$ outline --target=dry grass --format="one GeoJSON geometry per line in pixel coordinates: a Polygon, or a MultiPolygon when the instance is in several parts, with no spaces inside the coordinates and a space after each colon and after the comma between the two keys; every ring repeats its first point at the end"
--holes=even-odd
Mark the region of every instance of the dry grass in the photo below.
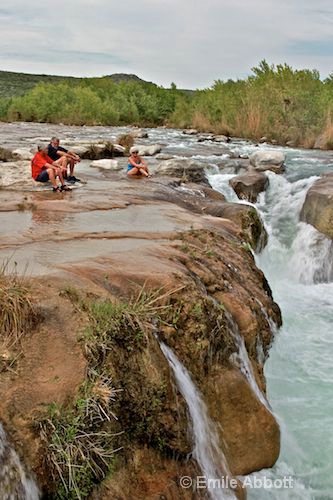
{"type": "Polygon", "coordinates": [[[0,268],[0,372],[7,371],[13,371],[16,363],[21,354],[20,349],[19,341],[22,335],[31,329],[38,319],[38,313],[33,301],[33,297],[26,279],[18,276],[15,269],[10,274],[8,262],[0,268]]]}
{"type": "Polygon", "coordinates": [[[118,144],[126,148],[126,153],[129,153],[130,148],[134,145],[134,139],[133,135],[129,134],[122,134],[124,135],[119,136],[116,141],[117,143],[118,144]]]}
{"type": "Polygon", "coordinates": [[[87,498],[96,480],[102,480],[110,470],[115,454],[119,449],[114,449],[113,445],[115,437],[119,434],[113,431],[110,422],[116,418],[111,409],[119,390],[113,388],[111,380],[106,376],[99,375],[95,372],[89,372],[87,383],[83,387],[79,398],[73,408],[60,407],[55,404],[50,405],[48,415],[39,422],[40,435],[46,447],[45,458],[55,478],[60,477],[61,485],[57,492],[57,498],[76,499],[87,498]]]}
{"type": "Polygon", "coordinates": [[[25,278],[19,277],[17,272],[9,273],[8,264],[4,264],[0,270],[0,333],[2,339],[6,338],[9,339],[11,345],[16,343],[24,332],[28,330],[36,322],[37,316],[37,312],[33,300],[32,294],[25,278]]]}
{"type": "Polygon", "coordinates": [[[192,120],[192,127],[202,132],[211,132],[214,128],[208,117],[206,116],[202,113],[198,111],[195,111],[192,120]]]}

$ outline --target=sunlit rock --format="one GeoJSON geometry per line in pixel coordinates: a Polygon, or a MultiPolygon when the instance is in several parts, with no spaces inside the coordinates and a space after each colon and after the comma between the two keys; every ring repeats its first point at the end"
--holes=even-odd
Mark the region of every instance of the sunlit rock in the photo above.
{"type": "Polygon", "coordinates": [[[113,159],[102,159],[98,160],[93,160],[90,165],[91,167],[104,169],[107,170],[118,170],[122,168],[121,166],[120,168],[118,161],[113,159]]]}
{"type": "Polygon", "coordinates": [[[301,221],[307,222],[316,228],[320,232],[333,240],[333,173],[325,174],[317,181],[316,181],[308,191],[300,214],[301,221]]]}

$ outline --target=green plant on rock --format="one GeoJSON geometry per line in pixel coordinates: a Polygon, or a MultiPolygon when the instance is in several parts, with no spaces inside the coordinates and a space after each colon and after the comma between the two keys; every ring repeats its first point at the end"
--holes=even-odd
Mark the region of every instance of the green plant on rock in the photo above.
{"type": "Polygon", "coordinates": [[[45,447],[45,458],[57,484],[60,478],[60,483],[55,496],[61,499],[76,499],[87,498],[97,480],[101,481],[112,468],[117,450],[114,445],[117,434],[112,425],[115,416],[112,411],[112,407],[119,391],[113,388],[111,381],[107,376],[101,376],[95,372],[90,372],[88,380],[81,389],[79,397],[72,407],[59,406],[55,403],[48,406],[48,415],[39,421],[39,432],[45,447]]]}
{"type": "Polygon", "coordinates": [[[162,288],[152,292],[147,292],[143,286],[137,295],[132,297],[127,301],[95,300],[96,301],[87,300],[82,303],[82,308],[88,315],[89,319],[89,323],[82,337],[88,359],[97,364],[105,359],[114,345],[122,347],[129,352],[135,349],[139,350],[146,345],[148,337],[148,332],[152,329],[151,324],[153,319],[158,317],[162,311],[169,306],[161,304],[161,300],[173,292],[162,293],[162,288]]]}

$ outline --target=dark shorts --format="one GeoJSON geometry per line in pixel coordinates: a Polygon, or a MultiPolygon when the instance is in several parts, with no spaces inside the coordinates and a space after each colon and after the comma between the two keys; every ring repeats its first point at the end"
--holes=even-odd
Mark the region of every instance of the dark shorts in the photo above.
{"type": "Polygon", "coordinates": [[[38,176],[35,180],[39,182],[45,182],[49,181],[49,176],[47,170],[43,170],[38,176]]]}

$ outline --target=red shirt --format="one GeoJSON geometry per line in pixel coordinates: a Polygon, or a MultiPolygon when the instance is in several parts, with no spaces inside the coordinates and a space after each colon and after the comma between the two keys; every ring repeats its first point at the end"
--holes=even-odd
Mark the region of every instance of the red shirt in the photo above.
{"type": "Polygon", "coordinates": [[[53,161],[50,157],[45,154],[41,152],[37,152],[31,161],[32,175],[33,178],[36,179],[42,171],[46,169],[45,164],[48,163],[52,165],[53,161]]]}

